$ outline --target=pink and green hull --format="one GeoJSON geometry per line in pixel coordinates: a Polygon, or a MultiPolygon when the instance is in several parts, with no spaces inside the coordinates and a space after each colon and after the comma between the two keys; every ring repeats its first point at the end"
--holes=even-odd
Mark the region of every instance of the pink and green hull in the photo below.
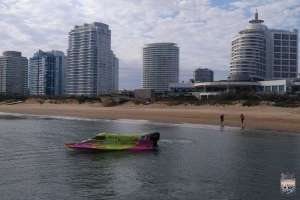
{"type": "Polygon", "coordinates": [[[121,134],[105,133],[101,133],[97,135],[93,138],[81,141],[82,142],[74,143],[66,143],[65,146],[72,149],[83,150],[109,151],[141,151],[152,150],[156,148],[157,148],[157,143],[160,137],[160,133],[154,132],[156,133],[151,133],[143,135],[121,134]]]}

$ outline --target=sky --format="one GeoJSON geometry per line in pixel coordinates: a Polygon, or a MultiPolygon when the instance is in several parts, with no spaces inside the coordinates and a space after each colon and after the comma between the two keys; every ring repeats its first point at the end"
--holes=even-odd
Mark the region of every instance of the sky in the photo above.
{"type": "Polygon", "coordinates": [[[239,31],[245,27],[257,8],[261,18],[265,20],[265,24],[270,28],[287,29],[300,29],[300,0],[59,0],[0,0],[0,51],[11,50],[21,51],[27,57],[31,57],[39,48],[45,51],[52,50],[61,50],[66,52],[68,41],[68,32],[76,25],[80,25],[84,23],[101,22],[108,24],[112,32],[112,48],[120,61],[120,89],[133,89],[141,86],[142,68],[142,49],[145,43],[162,42],[176,42],[180,48],[180,81],[187,81],[191,78],[193,70],[198,67],[207,67],[215,70],[216,79],[225,79],[229,68],[231,40],[239,31]]]}

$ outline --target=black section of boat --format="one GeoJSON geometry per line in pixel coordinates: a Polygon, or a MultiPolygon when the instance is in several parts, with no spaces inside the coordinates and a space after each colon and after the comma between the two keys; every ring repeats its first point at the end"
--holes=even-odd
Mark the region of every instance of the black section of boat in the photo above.
{"type": "Polygon", "coordinates": [[[159,132],[155,132],[148,135],[150,135],[150,138],[153,142],[153,146],[156,147],[158,142],[160,138],[160,133],[159,132]]]}

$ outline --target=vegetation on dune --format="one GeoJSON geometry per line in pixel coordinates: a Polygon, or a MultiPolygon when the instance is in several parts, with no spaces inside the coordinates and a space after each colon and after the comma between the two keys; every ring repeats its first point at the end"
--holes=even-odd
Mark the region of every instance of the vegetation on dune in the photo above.
{"type": "Polygon", "coordinates": [[[0,104],[8,104],[16,102],[23,101],[42,104],[46,103],[55,104],[71,104],[98,103],[105,107],[110,107],[122,104],[126,102],[131,102],[137,105],[146,105],[154,103],[159,103],[164,104],[169,106],[186,105],[232,105],[239,104],[243,106],[256,106],[261,104],[282,107],[300,107],[300,95],[277,95],[275,94],[263,95],[244,93],[246,94],[241,93],[238,95],[229,93],[219,96],[211,97],[208,99],[204,99],[206,98],[200,100],[195,97],[191,95],[163,95],[157,96],[151,101],[136,99],[132,97],[128,97],[120,95],[105,95],[94,97],[81,96],[55,97],[24,97],[0,96],[0,104]]]}

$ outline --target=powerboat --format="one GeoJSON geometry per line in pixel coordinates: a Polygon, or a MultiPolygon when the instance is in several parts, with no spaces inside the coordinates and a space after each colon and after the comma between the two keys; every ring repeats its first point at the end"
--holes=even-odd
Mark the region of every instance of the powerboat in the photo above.
{"type": "Polygon", "coordinates": [[[120,134],[103,132],[98,134],[94,137],[90,139],[87,139],[77,143],[66,143],[65,146],[72,149],[82,150],[86,150],[109,151],[120,151],[124,150],[133,151],[138,151],[153,150],[157,148],[160,137],[160,132],[155,132],[141,135],[139,134],[120,134]]]}

